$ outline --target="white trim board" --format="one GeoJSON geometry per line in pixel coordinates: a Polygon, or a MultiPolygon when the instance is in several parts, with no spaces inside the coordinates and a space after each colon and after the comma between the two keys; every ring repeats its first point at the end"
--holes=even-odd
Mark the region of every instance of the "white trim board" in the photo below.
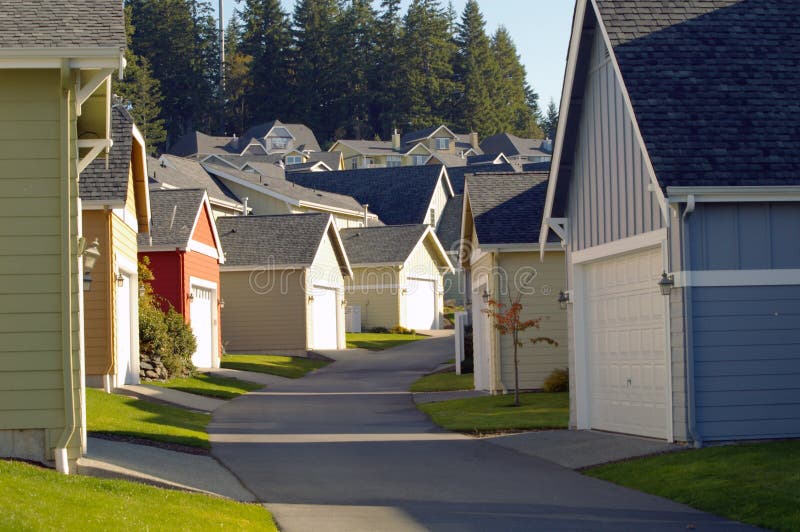
{"type": "Polygon", "coordinates": [[[196,252],[214,259],[220,259],[220,256],[218,252],[217,248],[208,245],[197,241],[193,239],[191,239],[187,247],[187,250],[196,252]]]}
{"type": "Polygon", "coordinates": [[[215,282],[193,276],[189,276],[189,285],[198,287],[212,290],[216,292],[218,289],[218,284],[215,282]]]}
{"type": "Polygon", "coordinates": [[[687,202],[690,196],[694,196],[694,202],[800,202],[800,186],[754,186],[720,187],[709,186],[707,187],[667,187],[668,200],[671,204],[687,202]]]}
{"type": "Polygon", "coordinates": [[[762,269],[760,270],[716,270],[694,271],[680,271],[674,273],[676,287],[715,287],[738,286],[769,286],[800,285],[800,269],[762,269]]]}
{"type": "Polygon", "coordinates": [[[579,264],[598,260],[615,255],[618,255],[653,246],[660,245],[667,240],[667,229],[664,228],[641,234],[631,237],[614,241],[604,244],[572,252],[570,261],[574,264],[579,264]]]}

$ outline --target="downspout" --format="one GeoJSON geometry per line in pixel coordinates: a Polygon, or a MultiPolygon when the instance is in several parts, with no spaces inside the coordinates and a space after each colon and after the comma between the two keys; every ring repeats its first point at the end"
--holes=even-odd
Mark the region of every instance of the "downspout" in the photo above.
{"type": "Polygon", "coordinates": [[[72,255],[73,251],[71,218],[72,214],[72,182],[71,145],[74,141],[71,134],[71,118],[70,107],[72,95],[71,87],[72,81],[71,71],[67,60],[62,60],[61,69],[61,96],[59,117],[61,124],[61,194],[62,198],[61,211],[61,239],[62,277],[61,284],[62,370],[65,417],[65,427],[58,439],[54,451],[57,471],[64,474],[70,474],[68,451],[68,447],[75,436],[77,428],[74,382],[74,366],[72,332],[72,308],[73,272],[72,255]]]}
{"type": "MultiPolygon", "coordinates": [[[[696,405],[695,394],[694,369],[692,313],[692,288],[690,279],[685,279],[684,285],[684,295],[682,303],[685,336],[687,395],[687,408],[688,430],[693,442],[694,447],[699,448],[703,446],[703,440],[697,429],[695,410],[696,405]]],[[[688,244],[687,223],[689,216],[694,212],[696,204],[694,195],[688,195],[686,207],[682,215],[681,232],[681,268],[685,271],[690,271],[690,245],[688,244]]]]}
{"type": "Polygon", "coordinates": [[[180,303],[180,307],[178,310],[182,315],[186,323],[188,324],[186,308],[186,303],[188,296],[186,288],[185,261],[185,257],[186,251],[178,250],[179,264],[180,288],[181,292],[180,303]]]}
{"type": "Polygon", "coordinates": [[[108,249],[105,259],[107,263],[107,279],[109,290],[107,296],[107,307],[109,334],[109,351],[113,354],[112,359],[105,369],[104,382],[105,391],[111,394],[111,384],[116,367],[116,330],[115,323],[116,281],[113,269],[112,222],[112,211],[107,207],[103,210],[106,218],[106,240],[108,249]]]}

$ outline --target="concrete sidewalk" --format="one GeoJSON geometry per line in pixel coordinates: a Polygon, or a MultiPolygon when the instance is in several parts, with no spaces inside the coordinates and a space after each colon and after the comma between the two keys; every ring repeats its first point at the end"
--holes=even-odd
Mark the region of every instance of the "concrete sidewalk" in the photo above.
{"type": "Polygon", "coordinates": [[[126,385],[119,388],[114,392],[134,396],[138,398],[153,400],[188,409],[206,412],[212,412],[227,402],[225,400],[202,396],[163,387],[145,384],[137,385],[126,385]]]}
{"type": "Polygon", "coordinates": [[[209,375],[214,375],[227,378],[234,378],[239,380],[253,382],[268,387],[284,385],[294,379],[287,378],[265,373],[254,372],[231,369],[223,368],[202,368],[198,370],[209,375]]]}
{"type": "Polygon", "coordinates": [[[211,456],[189,454],[162,449],[155,447],[112,441],[89,437],[88,442],[87,455],[78,460],[78,473],[90,476],[131,480],[166,488],[197,492],[224,497],[245,502],[255,502],[256,498],[232,473],[211,456]]]}

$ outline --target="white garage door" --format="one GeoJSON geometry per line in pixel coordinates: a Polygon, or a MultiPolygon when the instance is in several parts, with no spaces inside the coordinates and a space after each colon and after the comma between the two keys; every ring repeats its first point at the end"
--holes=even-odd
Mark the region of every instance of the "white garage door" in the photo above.
{"type": "Polygon", "coordinates": [[[473,351],[474,385],[477,390],[490,390],[491,372],[491,329],[492,325],[491,318],[485,313],[489,306],[483,299],[482,295],[488,291],[486,284],[481,284],[473,293],[473,351]]]}
{"type": "Polygon", "coordinates": [[[430,330],[436,328],[436,302],[435,281],[419,279],[407,279],[406,308],[406,327],[415,330],[430,330]]]}
{"type": "Polygon", "coordinates": [[[589,379],[592,428],[662,438],[667,438],[665,339],[664,298],[656,286],[663,267],[660,247],[599,261],[586,267],[587,306],[587,344],[590,373],[589,379]]]}
{"type": "Polygon", "coordinates": [[[131,278],[128,274],[121,274],[123,280],[122,287],[116,286],[116,381],[116,385],[134,384],[136,380],[133,374],[131,361],[132,347],[131,278]]]}
{"type": "Polygon", "coordinates": [[[314,299],[312,303],[313,345],[313,349],[338,349],[337,334],[337,314],[336,293],[335,289],[320,287],[316,286],[313,293],[314,299]]]}
{"type": "Polygon", "coordinates": [[[195,286],[191,287],[193,298],[190,305],[190,317],[191,327],[197,341],[197,348],[192,358],[192,362],[196,367],[203,368],[209,368],[213,366],[213,316],[214,292],[212,289],[195,286]]]}

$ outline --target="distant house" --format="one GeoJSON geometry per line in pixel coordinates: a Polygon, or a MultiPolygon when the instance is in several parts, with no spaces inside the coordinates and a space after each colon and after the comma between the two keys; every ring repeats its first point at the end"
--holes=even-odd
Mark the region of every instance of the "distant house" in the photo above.
{"type": "Polygon", "coordinates": [[[800,437],[800,356],[800,248],[796,234],[800,223],[800,152],[794,139],[800,138],[800,109],[795,88],[800,86],[800,27],[800,3],[778,0],[677,2],[578,0],[540,243],[555,232],[566,246],[572,341],[570,345],[571,426],[692,442],[698,446],[715,441],[800,437]]]}
{"type": "Polygon", "coordinates": [[[172,306],[190,324],[197,341],[197,348],[192,357],[193,364],[200,368],[219,367],[221,353],[219,308],[222,302],[219,269],[225,260],[207,193],[201,189],[151,190],[152,227],[149,235],[139,235],[139,255],[148,257],[154,278],[151,283],[153,290],[165,303],[164,307],[172,306]]]}
{"type": "MultiPolygon", "coordinates": [[[[485,173],[496,174],[503,173],[505,174],[517,172],[521,169],[517,166],[502,162],[498,164],[477,164],[466,166],[452,167],[448,167],[448,175],[454,191],[457,194],[463,194],[465,184],[466,176],[471,175],[475,175],[485,173]]],[[[533,170],[540,170],[539,167],[533,170]]],[[[548,165],[545,169],[549,169],[548,165]]]]}
{"type": "Polygon", "coordinates": [[[313,349],[345,349],[345,304],[344,279],[353,275],[332,216],[321,213],[276,216],[248,216],[219,218],[218,222],[220,235],[227,254],[227,261],[221,272],[226,301],[223,311],[223,342],[227,352],[305,355],[313,349]]]}
{"type": "Polygon", "coordinates": [[[0,30],[0,157],[3,161],[0,183],[2,192],[0,282],[0,373],[3,377],[3,399],[0,403],[0,455],[54,463],[59,472],[72,473],[85,445],[84,357],[82,327],[83,254],[88,249],[95,250],[82,234],[78,186],[79,174],[111,147],[110,114],[110,77],[124,65],[125,33],[122,3],[116,0],[64,0],[49,2],[3,2],[0,30]]]}
{"type": "Polygon", "coordinates": [[[390,328],[399,325],[408,329],[421,330],[439,329],[442,325],[443,301],[443,274],[453,271],[452,265],[431,227],[425,224],[358,228],[341,230],[341,237],[353,271],[353,277],[346,282],[346,294],[349,311],[358,313],[362,331],[377,327],[390,328]]]}
{"type": "Polygon", "coordinates": [[[515,163],[536,163],[547,162],[552,159],[553,149],[553,141],[549,139],[529,139],[521,138],[509,133],[502,133],[485,138],[480,145],[483,152],[487,154],[504,154],[508,161],[515,163]]]}
{"type": "Polygon", "coordinates": [[[470,280],[469,300],[472,314],[475,388],[493,393],[504,393],[514,388],[514,370],[513,347],[509,336],[500,336],[487,312],[490,299],[508,306],[517,300],[524,306],[520,318],[524,320],[542,318],[540,329],[532,329],[523,334],[523,345],[518,349],[520,389],[540,389],[548,375],[555,369],[567,368],[567,313],[559,307],[558,295],[566,285],[564,253],[557,238],[546,244],[543,260],[539,260],[539,227],[536,221],[541,219],[547,188],[547,172],[531,174],[483,174],[468,177],[464,198],[461,262],[470,280]],[[559,346],[528,344],[525,334],[553,338],[559,346]]]}
{"type": "Polygon", "coordinates": [[[481,154],[477,134],[462,135],[454,133],[448,127],[441,125],[402,135],[395,131],[390,141],[338,140],[328,151],[342,153],[344,167],[350,169],[390,168],[404,166],[416,166],[428,164],[432,158],[447,166],[460,165],[459,161],[469,156],[481,154]]]}
{"type": "Polygon", "coordinates": [[[148,234],[150,224],[150,210],[147,177],[145,140],[123,105],[114,105],[111,110],[112,136],[114,143],[107,158],[96,159],[82,172],[79,185],[81,202],[83,234],[90,241],[97,241],[102,252],[91,274],[90,290],[84,292],[84,320],[86,385],[109,391],[116,387],[139,382],[138,274],[137,263],[137,234],[148,234]]]}
{"type": "Polygon", "coordinates": [[[437,236],[449,259],[454,268],[452,272],[446,273],[444,277],[444,300],[446,305],[464,306],[466,302],[467,280],[459,259],[463,206],[463,194],[458,194],[449,199],[446,204],[436,232],[437,236]]]}

